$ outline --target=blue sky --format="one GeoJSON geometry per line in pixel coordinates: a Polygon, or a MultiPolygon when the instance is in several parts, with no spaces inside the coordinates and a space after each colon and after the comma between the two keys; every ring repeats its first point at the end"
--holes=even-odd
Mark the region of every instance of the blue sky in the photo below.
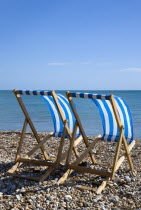
{"type": "Polygon", "coordinates": [[[117,89],[121,90],[136,89],[141,90],[141,0],[0,0],[0,89],[42,89],[50,90],[53,89],[79,89],[106,90],[117,89]]]}

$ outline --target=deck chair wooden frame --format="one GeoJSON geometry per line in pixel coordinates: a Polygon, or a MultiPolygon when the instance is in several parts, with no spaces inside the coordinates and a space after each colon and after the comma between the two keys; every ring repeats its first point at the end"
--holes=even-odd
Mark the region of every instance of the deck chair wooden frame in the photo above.
{"type": "MultiPolygon", "coordinates": [[[[85,151],[72,163],[70,163],[70,161],[72,154],[72,150],[74,142],[75,137],[74,138],[71,142],[70,146],[66,163],[68,169],[58,182],[58,184],[63,184],[67,178],[74,170],[102,176],[106,178],[98,188],[96,189],[84,186],[76,185],[71,185],[79,189],[86,190],[90,189],[91,190],[96,191],[97,194],[100,194],[110,180],[114,179],[115,174],[123,162],[126,157],[127,159],[131,170],[133,170],[134,169],[130,152],[135,144],[135,140],[133,140],[133,130],[132,125],[129,124],[133,122],[128,122],[130,127],[125,130],[124,123],[122,117],[124,118],[125,116],[120,117],[122,110],[119,110],[118,104],[116,100],[120,100],[124,105],[127,116],[128,118],[129,107],[127,111],[127,106],[122,99],[113,95],[101,95],[95,94],[81,93],[77,93],[67,92],[66,94],[69,102],[73,111],[76,121],[76,127],[75,125],[73,136],[75,136],[75,133],[77,128],[79,128],[86,147],[85,151]],[[96,137],[95,141],[93,141],[90,145],[89,143],[78,114],[75,107],[73,100],[73,97],[84,98],[89,98],[95,101],[95,102],[99,107],[98,102],[99,100],[99,105],[101,101],[107,101],[110,106],[111,111],[115,119],[116,125],[118,129],[118,136],[114,137],[117,144],[112,169],[109,173],[108,169],[107,171],[103,170],[93,169],[78,165],[83,161],[83,160],[95,146],[98,141],[103,140],[109,140],[106,133],[103,134],[103,136],[100,135],[96,137]],[[125,152],[125,154],[119,158],[120,149],[122,144],[123,144],[125,152]],[[129,134],[129,138],[128,139],[126,135],[125,137],[125,131],[126,133],[128,129],[129,134]]],[[[95,164],[98,164],[95,157],[95,164]]],[[[111,142],[112,137],[109,137],[111,142]]],[[[102,111],[101,114],[103,114],[102,111]]],[[[110,127],[110,122],[109,125],[110,127]]]]}
{"type": "MultiPolygon", "coordinates": [[[[61,162],[65,159],[67,155],[67,151],[66,150],[63,154],[62,151],[64,144],[64,140],[67,134],[67,138],[72,139],[72,135],[71,130],[73,130],[73,124],[75,123],[69,109],[68,104],[69,104],[66,98],[60,94],[56,94],[55,91],[31,91],[15,90],[17,89],[13,90],[13,91],[22,110],[25,117],[25,118],[18,147],[15,159],[15,164],[9,171],[8,169],[7,175],[10,175],[15,177],[24,178],[31,180],[38,181],[42,182],[43,181],[56,169],[58,168],[61,162]],[[49,105],[49,104],[53,104],[54,114],[55,112],[58,118],[56,121],[55,130],[56,128],[59,122],[60,124],[60,128],[59,128],[53,132],[50,132],[42,141],[40,138],[30,117],[23,101],[21,95],[33,95],[37,96],[38,95],[42,96],[45,102],[49,105]],[[43,166],[48,166],[49,168],[41,177],[27,176],[26,176],[22,174],[16,174],[16,171],[23,163],[28,164],[43,166]],[[27,127],[27,125],[29,125],[37,142],[37,145],[23,157],[21,157],[21,151],[26,131],[27,127]],[[50,159],[48,154],[47,153],[44,148],[44,144],[53,136],[60,137],[60,143],[57,156],[56,156],[55,160],[50,159]],[[38,160],[29,158],[39,149],[40,149],[44,157],[44,160],[38,160]],[[50,96],[52,101],[48,101],[50,96]],[[68,115],[68,117],[65,116],[68,115]]],[[[78,157],[79,154],[76,147],[79,142],[81,141],[81,137],[79,137],[75,143],[73,150],[75,156],[78,157]]],[[[78,133],[77,137],[80,134],[78,133]]]]}

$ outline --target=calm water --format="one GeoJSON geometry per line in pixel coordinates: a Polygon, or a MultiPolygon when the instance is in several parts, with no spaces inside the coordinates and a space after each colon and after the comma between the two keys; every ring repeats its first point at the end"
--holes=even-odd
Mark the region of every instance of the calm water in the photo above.
{"type": "MultiPolygon", "coordinates": [[[[24,117],[16,99],[12,91],[0,91],[0,131],[17,131],[21,130],[23,125],[24,117]]],[[[40,96],[23,96],[23,99],[28,108],[28,110],[36,128],[39,131],[47,131],[45,132],[53,131],[53,126],[50,114],[47,106],[43,100],[40,96]]],[[[102,126],[100,117],[97,108],[93,102],[89,99],[75,99],[79,111],[78,111],[87,135],[97,135],[102,133],[102,126]]],[[[85,91],[83,92],[89,92],[103,94],[111,94],[111,93],[115,95],[120,96],[124,99],[129,106],[131,111],[134,129],[134,138],[141,138],[141,91],[85,91]]],[[[61,93],[65,95],[65,91],[55,91],[61,93]]]]}

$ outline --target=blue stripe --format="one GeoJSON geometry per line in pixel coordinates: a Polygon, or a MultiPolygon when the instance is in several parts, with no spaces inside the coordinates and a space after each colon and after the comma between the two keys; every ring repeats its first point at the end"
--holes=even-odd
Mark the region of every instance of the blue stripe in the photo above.
{"type": "Polygon", "coordinates": [[[88,96],[88,98],[92,99],[92,94],[89,93],[88,96]]]}
{"type": "Polygon", "coordinates": [[[109,134],[107,140],[111,141],[113,134],[114,125],[113,121],[113,117],[110,109],[107,103],[105,102],[107,101],[102,101],[105,108],[108,114],[109,124],[109,134]]]}
{"type": "Polygon", "coordinates": [[[97,94],[96,97],[97,99],[101,99],[101,95],[97,94]]]}
{"type": "Polygon", "coordinates": [[[76,97],[76,93],[75,92],[70,94],[72,94],[72,97],[76,97]]]}
{"type": "Polygon", "coordinates": [[[40,91],[40,95],[44,95],[44,91],[40,91]]]}
{"type": "Polygon", "coordinates": [[[79,96],[80,94],[80,98],[84,98],[84,93],[80,93],[79,96]]]}
{"type": "Polygon", "coordinates": [[[37,91],[35,89],[33,92],[34,95],[37,95],[37,91]]]}
{"type": "Polygon", "coordinates": [[[26,90],[26,95],[30,95],[30,91],[28,90],[26,90]]]}
{"type": "Polygon", "coordinates": [[[22,90],[18,90],[18,93],[22,95],[22,93],[23,95],[22,90]]]}

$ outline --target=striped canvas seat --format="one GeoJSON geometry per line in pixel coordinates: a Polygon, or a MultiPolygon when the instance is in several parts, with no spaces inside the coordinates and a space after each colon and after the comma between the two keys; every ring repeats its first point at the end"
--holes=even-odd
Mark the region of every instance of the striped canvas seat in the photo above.
{"type": "MultiPolygon", "coordinates": [[[[103,132],[102,139],[104,140],[113,141],[117,142],[119,138],[120,133],[119,130],[113,110],[110,100],[110,95],[105,95],[86,93],[72,93],[73,98],[74,97],[81,98],[90,98],[95,103],[99,110],[102,121],[103,128],[103,132]]],[[[123,99],[117,96],[114,96],[114,97],[116,104],[117,109],[122,126],[123,124],[124,130],[124,134],[126,139],[128,143],[131,143],[133,139],[133,127],[131,114],[128,106],[124,101],[123,99]]]]}

